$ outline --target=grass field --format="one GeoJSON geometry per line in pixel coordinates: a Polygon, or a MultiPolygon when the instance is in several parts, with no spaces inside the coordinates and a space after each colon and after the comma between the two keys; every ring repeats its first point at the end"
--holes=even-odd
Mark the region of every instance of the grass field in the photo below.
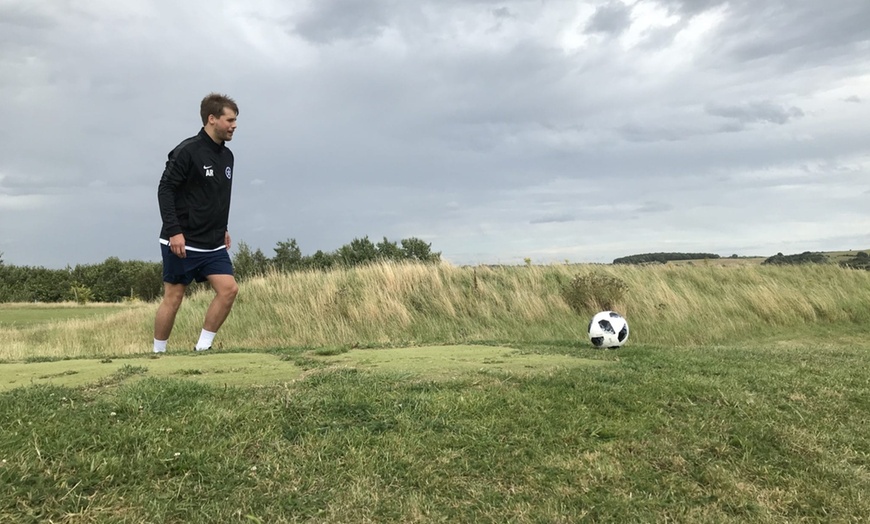
{"type": "MultiPolygon", "coordinates": [[[[134,305],[108,316],[0,328],[0,340],[29,344],[30,351],[0,364],[0,522],[714,522],[863,522],[870,513],[870,341],[870,281],[866,273],[842,268],[689,267],[606,268],[634,289],[620,306],[633,328],[629,343],[619,351],[595,350],[583,339],[584,324],[565,306],[549,300],[566,269],[523,268],[470,275],[449,269],[399,268],[255,281],[244,285],[222,349],[204,355],[177,348],[162,356],[106,349],[130,331],[147,336],[154,305],[134,305]],[[281,326],[287,343],[248,344],[266,326],[281,326]],[[319,322],[321,331],[303,330],[308,322],[319,322]],[[67,340],[66,356],[52,341],[67,340]],[[344,333],[344,342],[321,326],[344,333]],[[418,343],[439,336],[444,344],[418,343]],[[256,306],[272,301],[271,313],[256,306]]],[[[193,297],[179,327],[194,326],[205,297],[193,297]]]]}
{"type": "Polygon", "coordinates": [[[62,322],[67,320],[105,317],[128,308],[124,306],[105,304],[90,304],[86,306],[81,306],[74,304],[0,304],[0,327],[15,328],[55,322],[62,322]]]}

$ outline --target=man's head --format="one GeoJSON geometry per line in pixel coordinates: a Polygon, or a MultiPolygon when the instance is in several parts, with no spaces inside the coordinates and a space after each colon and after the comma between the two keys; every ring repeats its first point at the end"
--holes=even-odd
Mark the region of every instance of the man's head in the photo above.
{"type": "Polygon", "coordinates": [[[225,95],[215,93],[211,93],[204,98],[201,103],[201,116],[204,128],[211,138],[217,142],[230,141],[237,124],[238,107],[234,100],[225,95]]]}

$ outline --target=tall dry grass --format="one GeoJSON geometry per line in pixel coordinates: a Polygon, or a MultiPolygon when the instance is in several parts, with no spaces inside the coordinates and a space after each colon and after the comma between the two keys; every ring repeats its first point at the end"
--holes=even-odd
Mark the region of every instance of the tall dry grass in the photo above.
{"type": "MultiPolygon", "coordinates": [[[[534,344],[539,343],[586,346],[585,330],[594,308],[578,316],[562,298],[562,288],[576,275],[597,271],[621,279],[629,289],[614,307],[628,318],[631,329],[630,343],[649,345],[708,345],[761,338],[774,333],[803,332],[808,326],[825,327],[870,324],[870,272],[844,269],[831,265],[772,267],[571,265],[487,267],[386,263],[353,269],[275,274],[242,283],[236,306],[215,342],[222,348],[264,349],[286,347],[379,346],[489,342],[534,344]]],[[[40,325],[22,329],[0,329],[0,359],[17,360],[37,356],[70,357],[132,354],[150,352],[155,304],[144,304],[107,317],[40,325]]],[[[195,341],[212,294],[204,289],[193,294],[182,305],[170,343],[170,351],[189,350],[195,341]]]]}

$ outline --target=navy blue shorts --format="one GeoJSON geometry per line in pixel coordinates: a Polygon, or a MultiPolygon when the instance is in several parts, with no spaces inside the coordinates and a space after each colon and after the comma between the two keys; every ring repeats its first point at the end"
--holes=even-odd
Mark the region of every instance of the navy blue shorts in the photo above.
{"type": "Polygon", "coordinates": [[[209,275],[233,275],[233,269],[230,257],[226,249],[208,252],[202,252],[186,250],[186,258],[180,258],[171,252],[169,246],[161,243],[161,247],[163,263],[163,281],[172,284],[181,284],[188,285],[194,280],[204,283],[209,275]]]}

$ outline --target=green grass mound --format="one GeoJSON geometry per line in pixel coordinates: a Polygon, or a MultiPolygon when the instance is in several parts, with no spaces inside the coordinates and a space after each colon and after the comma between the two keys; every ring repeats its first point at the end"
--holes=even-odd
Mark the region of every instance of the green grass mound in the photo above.
{"type": "Polygon", "coordinates": [[[316,370],[339,368],[384,371],[426,380],[436,380],[454,378],[468,373],[485,372],[520,374],[546,373],[561,369],[600,365],[606,363],[565,354],[537,354],[504,347],[455,345],[406,348],[338,350],[315,350],[286,355],[259,353],[196,353],[113,359],[79,359],[45,362],[11,363],[0,364],[0,391],[31,385],[50,385],[70,387],[103,387],[145,377],[162,378],[179,378],[207,384],[235,386],[263,386],[291,382],[316,370]]]}

